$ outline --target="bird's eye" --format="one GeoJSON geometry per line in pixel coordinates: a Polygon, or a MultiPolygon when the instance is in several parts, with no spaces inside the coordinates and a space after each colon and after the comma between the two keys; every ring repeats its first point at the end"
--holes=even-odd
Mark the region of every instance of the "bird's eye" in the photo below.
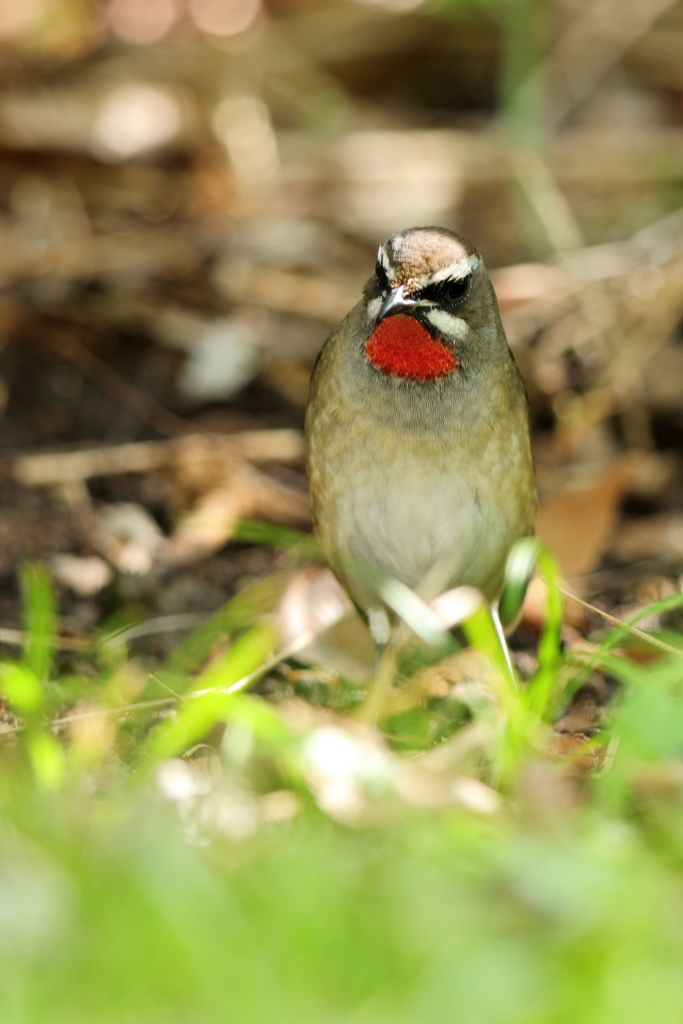
{"type": "Polygon", "coordinates": [[[390,285],[386,271],[382,264],[378,261],[375,268],[375,272],[380,291],[382,292],[389,289],[390,285]]]}
{"type": "Polygon", "coordinates": [[[435,303],[440,306],[452,306],[458,303],[466,294],[471,278],[471,274],[459,279],[448,278],[433,284],[428,285],[421,289],[419,295],[420,299],[435,303]]]}

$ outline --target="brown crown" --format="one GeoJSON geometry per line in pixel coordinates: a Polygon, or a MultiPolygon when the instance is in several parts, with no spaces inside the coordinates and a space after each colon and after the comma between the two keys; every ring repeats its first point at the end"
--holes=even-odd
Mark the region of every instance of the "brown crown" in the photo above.
{"type": "Polygon", "coordinates": [[[445,229],[434,227],[408,229],[395,234],[385,242],[383,248],[396,275],[391,284],[403,285],[406,291],[424,284],[426,279],[444,268],[463,262],[473,255],[477,255],[476,250],[468,241],[445,229]]]}

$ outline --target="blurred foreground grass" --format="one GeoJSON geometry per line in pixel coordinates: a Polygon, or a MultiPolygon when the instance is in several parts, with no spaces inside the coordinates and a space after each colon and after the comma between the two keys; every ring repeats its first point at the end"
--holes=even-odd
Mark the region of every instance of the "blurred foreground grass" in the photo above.
{"type": "MultiPolygon", "coordinates": [[[[539,560],[551,594],[535,673],[525,685],[510,674],[486,608],[460,612],[471,648],[454,653],[451,638],[400,591],[388,594],[417,632],[431,629],[460,685],[424,692],[417,684],[434,665],[392,684],[377,705],[378,727],[366,725],[366,689],[305,669],[278,668],[278,642],[269,613],[268,581],[260,581],[192,633],[155,671],[128,652],[123,633],[93,638],[92,649],[56,654],[56,614],[50,580],[38,564],[24,568],[25,631],[21,658],[0,665],[0,683],[6,702],[0,781],[0,1020],[12,1024],[274,1021],[519,1023],[680,1021],[683,1016],[683,679],[683,636],[670,631],[644,656],[626,657],[627,629],[612,630],[581,653],[563,654],[559,643],[561,612],[552,563],[542,553],[539,560]],[[624,683],[608,727],[563,758],[557,756],[549,723],[583,679],[598,667],[624,683]],[[266,675],[273,684],[257,696],[246,691],[266,675]]],[[[536,551],[521,554],[523,575],[536,551]]],[[[683,604],[676,594],[665,608],[683,604]]]]}

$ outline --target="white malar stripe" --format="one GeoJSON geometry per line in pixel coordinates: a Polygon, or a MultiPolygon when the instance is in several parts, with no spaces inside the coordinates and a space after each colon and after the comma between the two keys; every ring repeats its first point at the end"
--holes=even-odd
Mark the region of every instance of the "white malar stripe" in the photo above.
{"type": "Polygon", "coordinates": [[[367,311],[370,318],[374,319],[378,316],[383,303],[382,297],[377,297],[369,302],[367,307],[367,311]]]}
{"type": "Polygon", "coordinates": [[[441,309],[433,308],[424,314],[431,324],[447,337],[454,340],[463,340],[469,333],[470,329],[466,321],[450,314],[441,309]]]}

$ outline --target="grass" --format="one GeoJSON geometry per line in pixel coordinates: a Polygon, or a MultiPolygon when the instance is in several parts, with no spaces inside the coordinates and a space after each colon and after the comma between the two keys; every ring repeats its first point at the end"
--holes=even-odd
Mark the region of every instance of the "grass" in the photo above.
{"type": "MultiPolygon", "coordinates": [[[[377,727],[363,723],[368,690],[324,670],[274,670],[280,643],[270,615],[281,586],[277,574],[252,586],[197,629],[159,666],[131,653],[121,632],[93,637],[92,650],[56,654],[56,603],[47,573],[35,564],[24,569],[25,639],[20,658],[0,665],[0,684],[8,710],[0,784],[0,1018],[4,1024],[204,1024],[257,1021],[374,1024],[463,1021],[469,1024],[670,1024],[683,1020],[683,661],[683,636],[670,630],[637,661],[624,652],[629,630],[612,628],[582,654],[564,654],[559,642],[562,607],[555,568],[546,553],[529,546],[516,552],[502,614],[513,619],[533,563],[538,562],[550,595],[535,675],[524,685],[511,672],[488,608],[454,604],[470,647],[455,653],[451,636],[415,597],[379,581],[409,625],[447,656],[439,668],[420,646],[397,655],[394,684],[379,702],[377,727]],[[608,725],[593,741],[563,759],[552,756],[550,722],[574,688],[597,668],[624,684],[608,725]],[[267,677],[261,696],[248,690],[267,677]]],[[[682,594],[639,613],[667,612],[683,604],[682,594]]],[[[261,543],[268,528],[248,527],[261,543]]]]}

